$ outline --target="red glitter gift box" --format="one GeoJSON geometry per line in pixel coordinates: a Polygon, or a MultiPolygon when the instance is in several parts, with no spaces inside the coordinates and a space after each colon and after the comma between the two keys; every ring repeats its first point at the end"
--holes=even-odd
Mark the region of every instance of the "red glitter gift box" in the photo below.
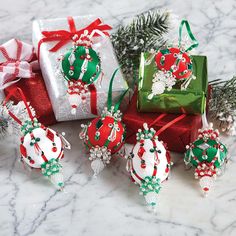
{"type": "MultiPolygon", "coordinates": [[[[27,100],[34,109],[36,113],[36,116],[41,123],[45,125],[51,125],[56,123],[57,122],[55,118],[52,106],[48,95],[44,81],[42,75],[40,71],[34,71],[34,77],[26,79],[22,79],[16,83],[5,89],[4,90],[5,95],[7,96],[11,90],[17,87],[21,89],[26,97],[27,100]]],[[[21,98],[18,93],[11,97],[11,100],[16,103],[21,102],[21,98]]]]}
{"type": "MultiPolygon", "coordinates": [[[[181,153],[185,152],[185,148],[189,143],[194,141],[197,137],[198,133],[198,129],[202,128],[202,120],[201,115],[187,115],[187,113],[184,117],[177,122],[172,124],[166,129],[159,135],[159,140],[161,140],[167,144],[168,150],[181,153]]],[[[124,115],[123,120],[126,126],[127,135],[126,136],[126,143],[132,144],[136,143],[136,136],[137,130],[143,126],[143,123],[151,124],[154,122],[152,126],[156,131],[160,129],[180,116],[179,114],[173,114],[151,113],[141,113],[137,111],[137,93],[135,93],[132,98],[129,106],[127,110],[124,115]]]]}

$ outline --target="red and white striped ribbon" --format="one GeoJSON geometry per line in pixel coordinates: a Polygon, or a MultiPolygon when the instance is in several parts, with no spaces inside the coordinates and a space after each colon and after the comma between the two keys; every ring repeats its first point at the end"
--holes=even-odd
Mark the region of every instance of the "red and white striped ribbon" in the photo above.
{"type": "Polygon", "coordinates": [[[19,81],[20,78],[30,78],[33,76],[32,67],[30,63],[33,57],[34,51],[33,47],[29,44],[23,42],[16,39],[11,39],[5,43],[0,46],[0,89],[3,89],[18,81],[19,81]]]}

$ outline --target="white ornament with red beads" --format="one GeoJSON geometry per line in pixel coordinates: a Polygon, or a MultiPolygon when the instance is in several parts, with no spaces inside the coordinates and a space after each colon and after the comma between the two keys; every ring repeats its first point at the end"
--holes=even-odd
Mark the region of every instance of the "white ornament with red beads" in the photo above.
{"type": "Polygon", "coordinates": [[[41,168],[41,165],[46,162],[52,159],[61,159],[63,156],[63,149],[64,149],[62,141],[60,136],[53,130],[49,128],[47,128],[38,123],[36,119],[34,121],[34,126],[30,132],[26,132],[25,137],[24,135],[21,139],[20,151],[21,151],[22,160],[31,167],[34,168],[41,168]]]}
{"type": "Polygon", "coordinates": [[[64,148],[70,149],[70,145],[66,139],[62,136],[57,133],[53,130],[44,126],[38,122],[32,107],[26,102],[26,98],[23,93],[21,89],[17,88],[11,91],[6,98],[3,104],[6,108],[8,113],[12,118],[20,127],[22,136],[20,139],[21,143],[20,146],[21,160],[28,166],[35,169],[41,169],[43,175],[49,178],[49,179],[58,189],[62,189],[64,185],[62,170],[62,166],[60,160],[64,155],[64,148]],[[22,121],[20,116],[17,117],[14,110],[9,109],[6,105],[12,95],[16,93],[18,91],[24,103],[26,109],[28,113],[28,117],[22,121]]]}
{"type": "Polygon", "coordinates": [[[69,149],[70,147],[69,143],[59,134],[53,130],[49,128],[45,127],[38,122],[36,118],[32,120],[26,120],[23,124],[21,130],[23,134],[21,138],[20,150],[21,154],[21,160],[25,163],[32,168],[41,169],[44,176],[48,177],[51,182],[59,189],[62,189],[64,186],[64,180],[62,170],[62,166],[60,163],[61,158],[63,158],[64,154],[64,149],[65,147],[69,149]]]}
{"type": "Polygon", "coordinates": [[[132,179],[135,183],[140,185],[140,192],[145,198],[147,205],[155,208],[157,201],[159,191],[161,187],[161,183],[167,179],[169,174],[171,162],[170,161],[170,156],[163,142],[158,140],[158,138],[155,134],[157,132],[152,128],[149,129],[146,123],[143,126],[144,130],[139,129],[137,135],[137,143],[135,144],[127,163],[127,169],[130,173],[132,179]]]}

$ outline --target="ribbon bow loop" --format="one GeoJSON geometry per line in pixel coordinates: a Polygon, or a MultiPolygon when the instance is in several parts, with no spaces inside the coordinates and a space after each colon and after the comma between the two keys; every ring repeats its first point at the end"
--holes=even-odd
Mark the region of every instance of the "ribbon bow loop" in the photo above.
{"type": "Polygon", "coordinates": [[[56,31],[42,31],[43,36],[45,36],[47,38],[55,38],[53,37],[60,39],[69,39],[71,36],[71,32],[64,30],[60,30],[56,31]]]}
{"type": "Polygon", "coordinates": [[[107,31],[112,29],[111,26],[102,23],[101,19],[98,18],[91,23],[87,26],[81,29],[77,30],[76,29],[75,23],[73,17],[69,17],[67,18],[70,31],[62,30],[46,31],[42,31],[42,35],[45,37],[40,40],[38,47],[38,54],[39,56],[39,51],[41,44],[45,42],[49,42],[58,41],[49,51],[51,52],[55,52],[57,51],[66,44],[69,42],[67,41],[73,41],[73,38],[76,34],[79,38],[86,30],[89,34],[93,34],[94,37],[101,36],[100,32],[105,35],[109,37],[109,33],[107,31]]]}
{"type": "Polygon", "coordinates": [[[0,89],[3,89],[18,81],[21,78],[29,78],[33,76],[32,67],[29,62],[32,60],[33,55],[34,51],[33,48],[34,47],[29,44],[23,42],[16,39],[12,39],[5,43],[0,46],[0,89]],[[17,81],[16,78],[20,78],[17,81]]]}

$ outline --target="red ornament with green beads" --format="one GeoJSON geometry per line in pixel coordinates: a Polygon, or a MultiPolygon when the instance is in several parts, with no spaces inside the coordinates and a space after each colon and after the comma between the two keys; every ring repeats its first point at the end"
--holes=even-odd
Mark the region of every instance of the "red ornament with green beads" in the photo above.
{"type": "Polygon", "coordinates": [[[97,176],[104,168],[108,164],[109,164],[113,154],[117,153],[120,150],[124,143],[125,135],[125,127],[122,121],[122,113],[118,110],[121,102],[127,91],[124,92],[117,103],[112,107],[112,86],[115,75],[117,73],[117,69],[113,74],[110,83],[108,95],[108,99],[107,106],[104,110],[101,116],[94,119],[87,125],[82,125],[82,131],[80,134],[80,138],[82,139],[89,150],[90,153],[89,160],[91,160],[91,167],[94,172],[94,176],[97,176]]]}
{"type": "Polygon", "coordinates": [[[118,151],[121,147],[123,143],[124,139],[124,133],[125,129],[123,124],[120,120],[108,115],[105,115],[105,114],[100,117],[94,119],[88,126],[87,132],[88,138],[86,145],[90,148],[94,146],[103,146],[110,150],[111,150],[111,154],[112,154],[118,151]]]}
{"type": "Polygon", "coordinates": [[[152,81],[152,85],[151,92],[147,98],[151,99],[155,96],[162,94],[165,90],[170,91],[175,84],[179,81],[184,81],[181,85],[181,89],[186,89],[190,83],[192,79],[195,79],[195,76],[193,74],[193,65],[191,60],[190,51],[198,46],[198,42],[193,35],[189,24],[187,20],[182,20],[179,29],[179,41],[178,46],[169,46],[160,50],[145,62],[147,63],[154,58],[157,70],[152,81]],[[182,38],[182,32],[184,28],[184,25],[190,38],[193,43],[189,46],[184,45],[182,38]]]}
{"type": "Polygon", "coordinates": [[[186,79],[192,75],[192,62],[190,57],[189,54],[177,48],[171,47],[173,48],[169,48],[162,50],[161,50],[156,54],[155,59],[156,64],[159,70],[170,71],[176,80],[181,80],[186,79]]]}

